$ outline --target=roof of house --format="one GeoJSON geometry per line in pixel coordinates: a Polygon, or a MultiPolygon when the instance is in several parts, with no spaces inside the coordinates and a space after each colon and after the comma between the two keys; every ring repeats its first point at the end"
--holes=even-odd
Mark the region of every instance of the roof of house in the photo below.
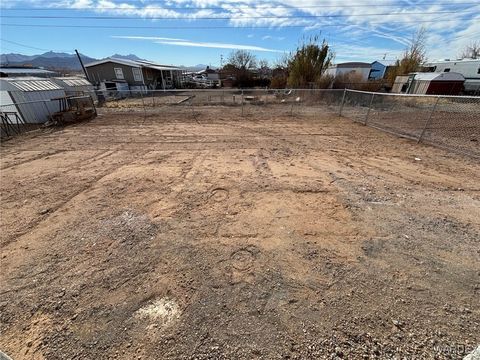
{"type": "Polygon", "coordinates": [[[85,66],[86,68],[95,66],[111,62],[132,67],[139,68],[143,67],[148,68],[159,70],[181,70],[181,68],[175,66],[158,64],[153,62],[141,60],[131,60],[125,59],[109,58],[105,59],[86,64],[85,66]]]}
{"type": "Polygon", "coordinates": [[[4,67],[0,67],[0,72],[3,73],[10,75],[26,74],[39,75],[44,75],[51,74],[51,75],[55,74],[55,72],[43,69],[33,68],[15,67],[17,68],[4,67]]]}
{"type": "Polygon", "coordinates": [[[463,63],[467,62],[478,63],[480,64],[480,59],[475,59],[466,58],[462,59],[443,59],[434,61],[430,61],[424,64],[426,66],[445,63],[447,64],[452,63],[463,63]]]}
{"type": "Polygon", "coordinates": [[[73,87],[78,86],[92,86],[92,85],[87,79],[80,77],[56,77],[52,79],[57,82],[64,83],[65,85],[73,87]]]}
{"type": "Polygon", "coordinates": [[[464,81],[465,79],[463,75],[459,73],[453,72],[444,72],[440,73],[430,72],[417,72],[411,74],[416,76],[413,78],[418,81],[418,80],[427,81],[464,81]]]}
{"type": "Polygon", "coordinates": [[[371,67],[371,63],[361,62],[343,62],[345,63],[340,63],[329,66],[332,68],[369,68],[371,67]]]}
{"type": "MultiPolygon", "coordinates": [[[[49,79],[44,78],[32,77],[18,77],[14,78],[0,78],[0,81],[4,82],[12,87],[16,90],[25,91],[40,91],[59,90],[63,90],[63,88],[49,79]]],[[[6,87],[2,86],[2,90],[10,90],[6,87]]]]}

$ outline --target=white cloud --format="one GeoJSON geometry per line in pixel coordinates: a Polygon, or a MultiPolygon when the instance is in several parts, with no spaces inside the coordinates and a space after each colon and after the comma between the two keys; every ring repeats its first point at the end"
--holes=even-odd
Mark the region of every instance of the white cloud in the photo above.
{"type": "Polygon", "coordinates": [[[154,43],[166,45],[184,46],[191,47],[215,48],[228,49],[238,49],[254,51],[282,53],[286,51],[281,50],[271,49],[263,47],[251,45],[241,44],[222,43],[214,42],[200,42],[183,39],[179,39],[162,37],[134,36],[112,36],[112,38],[132,40],[149,40],[154,42],[154,43]]]}
{"type": "MultiPolygon", "coordinates": [[[[52,1],[42,0],[2,0],[2,7],[6,8],[25,5],[44,7],[59,7],[80,8],[107,15],[138,17],[148,19],[162,17],[193,22],[205,17],[214,18],[227,18],[227,20],[212,20],[209,25],[244,27],[265,27],[276,29],[294,26],[300,27],[299,31],[320,31],[335,42],[338,55],[340,46],[344,45],[345,56],[358,56],[362,56],[360,50],[347,44],[365,44],[365,48],[376,49],[381,53],[387,44],[398,51],[408,45],[412,34],[420,25],[425,25],[428,33],[427,51],[430,58],[445,57],[455,57],[471,40],[480,38],[480,4],[460,4],[466,0],[452,0],[448,3],[443,0],[440,4],[424,3],[418,0],[383,0],[376,6],[354,6],[362,3],[356,2],[352,4],[343,0],[281,0],[261,3],[256,0],[65,0],[52,1]],[[432,14],[444,11],[449,12],[444,14],[432,14]],[[373,16],[370,14],[386,14],[373,16]]],[[[209,47],[236,46],[257,51],[280,51],[259,47],[253,49],[251,45],[226,44],[213,42],[196,42],[182,39],[164,38],[150,39],[145,40],[168,42],[172,45],[209,47]]],[[[263,40],[285,40],[282,36],[264,35],[263,40]]],[[[368,57],[371,53],[364,51],[362,55],[368,57]]],[[[247,34],[247,38],[253,38],[256,34],[247,34]]],[[[200,26],[206,24],[203,20],[200,26]]]]}
{"type": "Polygon", "coordinates": [[[266,35],[262,37],[262,40],[276,40],[280,41],[285,39],[285,37],[274,36],[270,35],[266,35]]]}
{"type": "Polygon", "coordinates": [[[220,43],[210,42],[204,42],[182,41],[156,41],[156,43],[168,45],[186,46],[195,47],[215,48],[228,49],[236,49],[256,51],[282,53],[286,51],[280,50],[270,49],[262,47],[256,46],[237,44],[220,43]]]}
{"type": "Polygon", "coordinates": [[[142,36],[111,36],[111,38],[125,39],[134,40],[156,40],[175,41],[187,41],[189,40],[176,38],[162,37],[142,36]]]}

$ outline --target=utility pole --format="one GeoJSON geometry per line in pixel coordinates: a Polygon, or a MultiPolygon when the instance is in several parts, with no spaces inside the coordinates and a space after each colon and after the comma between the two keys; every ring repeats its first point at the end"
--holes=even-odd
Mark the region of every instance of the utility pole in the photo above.
{"type": "Polygon", "coordinates": [[[82,68],[87,80],[90,81],[89,78],[89,77],[84,65],[79,53],[77,49],[75,49],[75,51],[76,53],[82,68]]]}
{"type": "Polygon", "coordinates": [[[220,67],[223,68],[223,54],[221,54],[220,57],[220,67]]]}

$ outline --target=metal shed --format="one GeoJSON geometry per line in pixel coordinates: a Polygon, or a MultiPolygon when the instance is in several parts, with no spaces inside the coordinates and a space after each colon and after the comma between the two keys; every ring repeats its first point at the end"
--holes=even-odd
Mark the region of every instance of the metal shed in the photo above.
{"type": "Polygon", "coordinates": [[[462,92],[465,79],[462,74],[453,72],[435,73],[428,72],[428,73],[417,72],[410,75],[410,85],[408,89],[408,93],[413,94],[447,95],[457,95],[462,92]]]}
{"type": "Polygon", "coordinates": [[[18,78],[0,78],[0,89],[2,102],[1,111],[7,108],[11,111],[13,107],[7,102],[9,97],[11,99],[19,116],[22,118],[25,123],[45,123],[48,119],[49,115],[60,110],[60,101],[50,101],[53,99],[64,97],[66,96],[65,90],[60,86],[49,79],[33,77],[20,77],[18,78]]]}
{"type": "Polygon", "coordinates": [[[407,91],[408,87],[409,76],[407,75],[403,75],[401,76],[396,76],[395,81],[392,87],[391,92],[394,93],[404,93],[407,91]]]}
{"type": "Polygon", "coordinates": [[[96,97],[94,87],[87,79],[80,77],[56,77],[51,79],[53,81],[58,85],[64,88],[67,95],[80,96],[86,95],[90,95],[96,101],[96,97]]]}

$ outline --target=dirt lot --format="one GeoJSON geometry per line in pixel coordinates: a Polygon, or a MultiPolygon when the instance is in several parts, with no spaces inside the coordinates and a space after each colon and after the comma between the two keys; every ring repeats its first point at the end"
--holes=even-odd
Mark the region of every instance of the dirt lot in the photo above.
{"type": "Polygon", "coordinates": [[[195,119],[189,109],[172,107],[169,114],[120,113],[108,108],[94,121],[52,131],[30,134],[4,143],[1,148],[1,221],[0,348],[15,359],[163,359],[390,358],[460,358],[480,341],[480,165],[474,160],[389,135],[316,109],[291,117],[272,108],[252,109],[243,117],[233,107],[203,107],[195,119]]]}

